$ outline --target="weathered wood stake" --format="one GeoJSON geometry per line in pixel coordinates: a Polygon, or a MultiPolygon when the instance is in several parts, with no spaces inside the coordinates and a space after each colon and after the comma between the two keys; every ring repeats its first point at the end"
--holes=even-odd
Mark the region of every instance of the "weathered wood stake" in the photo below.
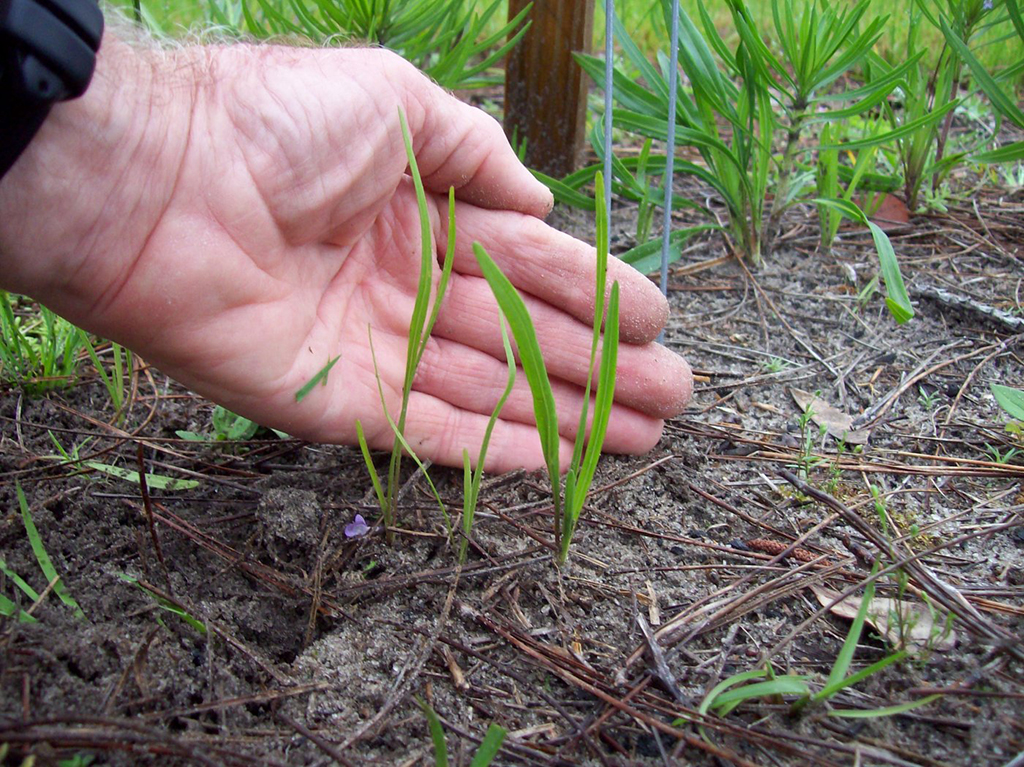
{"type": "MultiPolygon", "coordinates": [[[[505,132],[512,138],[514,129],[520,141],[527,140],[527,165],[559,178],[574,170],[583,145],[586,112],[587,80],[572,57],[574,51],[590,51],[593,22],[593,0],[535,0],[530,16],[532,24],[525,36],[510,54],[506,72],[505,113],[505,132]]],[[[519,13],[529,0],[509,0],[509,18],[519,13]]]]}

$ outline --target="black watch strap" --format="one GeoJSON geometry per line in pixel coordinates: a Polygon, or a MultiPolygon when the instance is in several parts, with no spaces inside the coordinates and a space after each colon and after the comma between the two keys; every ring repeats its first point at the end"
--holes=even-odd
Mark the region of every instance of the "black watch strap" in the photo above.
{"type": "Polygon", "coordinates": [[[0,125],[0,178],[12,166],[35,135],[55,102],[75,98],[84,93],[92,77],[103,30],[103,17],[95,0],[0,0],[0,110],[6,114],[0,125]]]}

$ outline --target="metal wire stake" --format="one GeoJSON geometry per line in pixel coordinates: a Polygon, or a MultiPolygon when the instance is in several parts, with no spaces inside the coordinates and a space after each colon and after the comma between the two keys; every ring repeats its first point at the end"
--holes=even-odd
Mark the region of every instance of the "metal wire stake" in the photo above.
{"type": "Polygon", "coordinates": [[[613,158],[612,135],[613,120],[612,116],[614,87],[613,82],[613,20],[615,11],[614,0],[605,0],[605,78],[604,111],[604,139],[605,151],[604,164],[605,198],[603,202],[606,212],[606,220],[610,222],[612,187],[613,158]]]}
{"type": "MultiPolygon", "coordinates": [[[[679,0],[673,0],[672,7],[669,76],[669,100],[667,130],[666,165],[664,179],[665,186],[664,203],[664,220],[662,236],[662,250],[660,284],[663,295],[667,296],[668,280],[668,263],[670,243],[673,188],[675,132],[677,102],[678,74],[679,0]]],[[[664,330],[658,336],[658,342],[664,341],[664,330]]]]}

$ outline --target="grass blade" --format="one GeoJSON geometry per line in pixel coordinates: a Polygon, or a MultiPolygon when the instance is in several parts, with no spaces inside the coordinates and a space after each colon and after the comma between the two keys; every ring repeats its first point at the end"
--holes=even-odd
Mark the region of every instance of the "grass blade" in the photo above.
{"type": "Polygon", "coordinates": [[[356,420],[356,427],[358,443],[368,471],[379,504],[383,515],[387,516],[387,500],[376,469],[371,456],[362,425],[360,420],[356,420]]]}
{"type": "Polygon", "coordinates": [[[559,450],[560,438],[553,394],[534,326],[524,303],[516,290],[479,243],[473,243],[474,252],[483,274],[508,322],[516,342],[522,367],[530,386],[536,422],[542,449],[552,486],[556,524],[560,524],[561,506],[559,450]]]}
{"type": "MultiPolygon", "coordinates": [[[[164,475],[147,474],[145,476],[148,487],[167,491],[186,490],[193,489],[201,484],[198,480],[172,478],[164,475]]],[[[83,465],[106,475],[135,484],[139,483],[139,472],[93,461],[84,461],[83,465]]]]}
{"type": "Polygon", "coordinates": [[[507,733],[505,729],[498,725],[492,722],[490,723],[482,741],[471,762],[469,767],[488,767],[500,750],[503,741],[507,733]]]}
{"type": "Polygon", "coordinates": [[[429,732],[434,745],[434,749],[435,763],[436,767],[448,767],[448,757],[444,732],[443,727],[433,708],[419,697],[415,695],[415,700],[423,712],[427,720],[429,732]]]}
{"type": "Polygon", "coordinates": [[[37,529],[32,519],[26,497],[20,485],[16,483],[16,492],[23,521],[30,544],[42,572],[48,583],[53,582],[53,590],[64,604],[72,609],[76,618],[85,619],[84,613],[78,603],[70,594],[61,580],[43,544],[37,529]]]}
{"type": "Polygon", "coordinates": [[[322,381],[325,386],[329,372],[340,359],[340,354],[332,359],[319,371],[302,387],[296,392],[295,397],[296,402],[301,402],[312,390],[316,385],[322,381]]]}

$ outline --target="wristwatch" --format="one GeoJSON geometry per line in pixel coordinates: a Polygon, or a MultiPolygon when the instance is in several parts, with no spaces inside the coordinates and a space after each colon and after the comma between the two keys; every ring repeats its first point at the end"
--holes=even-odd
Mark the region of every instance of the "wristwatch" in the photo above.
{"type": "Polygon", "coordinates": [[[103,30],[103,17],[96,0],[0,0],[0,111],[4,116],[0,124],[0,179],[8,171],[38,131],[54,103],[78,97],[84,93],[92,77],[103,30]]]}

